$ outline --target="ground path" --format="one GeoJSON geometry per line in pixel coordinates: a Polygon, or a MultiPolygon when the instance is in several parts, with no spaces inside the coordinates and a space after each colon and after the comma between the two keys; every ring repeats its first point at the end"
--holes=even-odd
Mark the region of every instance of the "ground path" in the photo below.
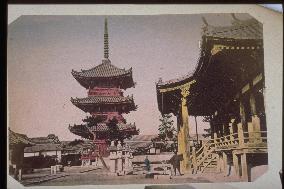
{"type": "Polygon", "coordinates": [[[167,177],[155,179],[151,178],[145,178],[145,174],[120,176],[110,175],[108,170],[107,170],[102,167],[78,167],[65,167],[64,172],[56,174],[57,175],[51,175],[46,171],[38,173],[34,173],[33,177],[30,175],[26,175],[26,177],[22,184],[29,185],[54,186],[83,185],[105,185],[128,184],[171,184],[194,183],[201,183],[224,182],[228,182],[239,181],[239,179],[231,176],[226,178],[223,174],[213,173],[208,173],[200,175],[193,175],[187,174],[180,176],[174,176],[170,179],[167,177]]]}

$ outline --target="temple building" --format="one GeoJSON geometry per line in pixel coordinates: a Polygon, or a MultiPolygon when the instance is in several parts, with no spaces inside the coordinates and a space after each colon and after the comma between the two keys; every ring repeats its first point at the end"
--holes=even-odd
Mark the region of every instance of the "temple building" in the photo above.
{"type": "Polygon", "coordinates": [[[197,65],[193,74],[165,82],[160,79],[156,84],[158,105],[159,111],[163,114],[173,113],[177,117],[178,139],[178,153],[183,155],[182,170],[186,172],[197,173],[202,173],[209,169],[227,175],[234,176],[244,181],[251,181],[255,179],[253,169],[260,166],[267,168],[268,161],[267,146],[267,130],[265,117],[264,98],[263,94],[264,88],[264,68],[262,24],[253,18],[246,20],[240,20],[232,13],[232,24],[228,26],[212,26],[203,18],[204,26],[202,29],[202,36],[200,44],[200,56],[197,65]],[[189,131],[193,127],[188,124],[188,116],[203,116],[210,122],[211,139],[199,146],[190,145],[188,141],[189,131]]]}
{"type": "MultiPolygon", "coordinates": [[[[109,154],[107,150],[109,137],[110,125],[111,120],[116,120],[117,124],[117,132],[130,136],[138,134],[135,124],[127,124],[122,114],[125,113],[136,110],[137,107],[134,102],[133,96],[124,96],[124,90],[135,86],[132,76],[132,68],[127,70],[118,68],[112,64],[109,58],[108,30],[107,19],[105,19],[104,38],[104,58],[100,64],[88,70],[81,70],[81,72],[72,70],[73,77],[77,80],[80,85],[88,90],[88,96],[84,98],[71,98],[71,102],[77,107],[87,113],[92,115],[83,120],[85,123],[78,125],[69,126],[69,130],[73,133],[82,137],[83,138],[93,140],[96,154],[98,153],[102,156],[108,156],[109,154]],[[99,122],[92,125],[85,124],[95,120],[93,119],[99,120],[99,122]]],[[[85,158],[89,159],[92,157],[87,157],[85,158]]]]}
{"type": "Polygon", "coordinates": [[[9,173],[10,175],[14,175],[14,178],[18,180],[21,180],[22,176],[22,172],[25,167],[24,162],[24,150],[26,147],[30,147],[34,145],[35,145],[26,135],[17,133],[13,131],[9,128],[9,173]]]}

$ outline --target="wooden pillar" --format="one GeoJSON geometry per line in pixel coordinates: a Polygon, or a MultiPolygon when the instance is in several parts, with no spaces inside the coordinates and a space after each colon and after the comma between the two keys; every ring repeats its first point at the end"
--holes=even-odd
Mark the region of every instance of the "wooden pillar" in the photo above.
{"type": "Polygon", "coordinates": [[[18,180],[21,181],[22,179],[22,169],[21,168],[19,169],[18,180]]]}
{"type": "Polygon", "coordinates": [[[183,160],[181,163],[181,171],[183,172],[187,172],[189,169],[189,146],[188,144],[189,134],[188,115],[187,102],[186,98],[189,94],[189,87],[185,87],[181,89],[181,96],[182,94],[181,103],[181,125],[179,134],[178,139],[179,137],[179,145],[180,143],[179,154],[183,154],[183,160]]]}
{"type": "Polygon", "coordinates": [[[242,147],[244,146],[244,136],[242,123],[238,123],[237,125],[238,129],[238,136],[239,146],[242,147]]]}
{"type": "Polygon", "coordinates": [[[246,153],[242,153],[244,154],[241,154],[241,163],[242,175],[241,177],[243,181],[248,181],[248,168],[247,161],[247,157],[246,153]]]}
{"type": "Polygon", "coordinates": [[[239,165],[238,156],[236,154],[232,153],[233,159],[233,163],[235,174],[236,176],[240,176],[239,173],[239,165]]]}
{"type": "Polygon", "coordinates": [[[193,170],[193,174],[196,174],[197,172],[197,167],[196,154],[195,147],[192,147],[192,158],[193,170]]]}
{"type": "Polygon", "coordinates": [[[262,142],[261,137],[260,121],[259,117],[257,115],[253,115],[255,116],[252,116],[252,123],[255,134],[254,132],[255,141],[253,142],[262,142]]]}
{"type": "Polygon", "coordinates": [[[253,137],[254,137],[254,141],[252,142],[261,142],[260,124],[260,120],[258,116],[257,117],[256,103],[254,91],[251,91],[250,96],[250,102],[251,116],[252,116],[251,118],[252,122],[251,120],[251,125],[252,129],[250,130],[254,130],[251,132],[254,132],[253,137]]]}
{"type": "Polygon", "coordinates": [[[255,98],[254,91],[251,90],[250,93],[250,99],[249,97],[250,107],[251,115],[256,115],[257,114],[256,107],[256,102],[255,98]]]}
{"type": "Polygon", "coordinates": [[[183,160],[181,163],[181,171],[184,172],[189,172],[190,170],[189,161],[190,151],[189,153],[190,148],[188,143],[189,135],[188,112],[187,101],[186,97],[187,98],[189,94],[190,85],[196,81],[194,80],[189,83],[185,84],[180,87],[181,95],[181,107],[179,115],[180,120],[180,123],[178,135],[178,153],[183,155],[183,160]]]}
{"type": "Polygon", "coordinates": [[[233,144],[234,142],[233,129],[233,124],[234,120],[233,118],[229,124],[230,140],[230,143],[233,144]]]}
{"type": "Polygon", "coordinates": [[[221,173],[224,171],[223,161],[223,158],[221,154],[218,154],[218,157],[219,155],[217,166],[218,164],[217,169],[217,170],[220,174],[221,173]]]}
{"type": "Polygon", "coordinates": [[[227,163],[228,165],[228,161],[227,154],[223,152],[222,151],[223,163],[223,172],[225,176],[229,173],[227,173],[228,167],[227,163]]]}
{"type": "Polygon", "coordinates": [[[249,142],[249,143],[253,143],[255,139],[254,130],[252,122],[248,122],[247,124],[248,128],[249,142]]]}
{"type": "Polygon", "coordinates": [[[240,101],[240,113],[241,123],[244,125],[246,122],[245,109],[244,105],[242,101],[240,101]]]}
{"type": "Polygon", "coordinates": [[[181,115],[179,112],[177,115],[177,128],[178,134],[177,132],[178,137],[177,135],[178,141],[178,145],[177,149],[178,147],[177,151],[178,149],[178,154],[180,154],[182,150],[182,138],[181,134],[182,136],[181,127],[182,127],[181,120],[181,115]]]}

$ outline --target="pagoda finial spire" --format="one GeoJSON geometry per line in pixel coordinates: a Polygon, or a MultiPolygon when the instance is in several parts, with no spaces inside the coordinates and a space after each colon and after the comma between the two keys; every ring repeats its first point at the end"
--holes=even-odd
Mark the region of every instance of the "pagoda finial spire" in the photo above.
{"type": "Polygon", "coordinates": [[[109,58],[109,46],[108,42],[109,44],[108,37],[108,31],[107,22],[107,18],[105,18],[105,22],[104,33],[104,58],[107,59],[109,58]]]}

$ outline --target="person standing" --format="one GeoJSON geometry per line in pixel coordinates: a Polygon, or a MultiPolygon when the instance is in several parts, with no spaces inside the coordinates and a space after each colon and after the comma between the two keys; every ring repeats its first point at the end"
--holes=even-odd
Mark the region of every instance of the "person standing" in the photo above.
{"type": "Polygon", "coordinates": [[[149,174],[150,170],[150,162],[148,158],[148,156],[146,156],[144,161],[146,168],[146,170],[149,174]]]}
{"type": "Polygon", "coordinates": [[[178,170],[180,176],[182,175],[180,171],[180,161],[182,161],[182,159],[180,155],[177,155],[177,154],[176,150],[175,153],[171,159],[169,160],[173,167],[175,175],[176,175],[176,170],[178,170]]]}

